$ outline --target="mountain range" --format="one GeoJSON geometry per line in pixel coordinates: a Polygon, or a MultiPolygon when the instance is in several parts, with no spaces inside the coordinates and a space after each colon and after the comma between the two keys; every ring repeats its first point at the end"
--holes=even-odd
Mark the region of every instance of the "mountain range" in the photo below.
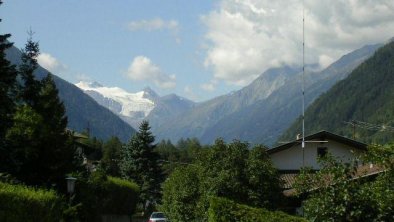
{"type": "MultiPolygon", "coordinates": [[[[378,50],[374,55],[359,66],[345,79],[339,82],[330,89],[309,106],[305,113],[305,126],[306,134],[310,134],[324,129],[342,135],[362,141],[366,143],[377,143],[382,144],[388,142],[392,142],[394,131],[394,41],[392,41],[378,50]]],[[[280,140],[288,140],[296,133],[298,133],[301,123],[301,119],[297,119],[282,136],[280,140]]]]}
{"type": "MultiPolygon", "coordinates": [[[[66,113],[68,120],[68,128],[78,132],[81,132],[89,130],[90,135],[104,140],[108,139],[112,136],[116,136],[123,141],[125,142],[136,132],[132,127],[106,108],[100,105],[93,99],[73,84],[70,83],[55,75],[52,76],[59,91],[59,97],[65,105],[66,113]]],[[[15,47],[10,47],[6,53],[7,58],[12,64],[19,65],[21,62],[21,51],[15,47]]],[[[39,66],[34,74],[37,79],[43,79],[49,72],[45,69],[39,66]]]]}
{"type": "MultiPolygon", "coordinates": [[[[296,119],[301,113],[301,102],[302,96],[301,91],[303,75],[301,68],[283,67],[268,69],[249,85],[238,91],[200,103],[191,109],[171,118],[165,119],[152,130],[158,138],[169,139],[176,141],[181,138],[196,137],[203,143],[212,143],[215,139],[220,137],[227,141],[236,139],[253,143],[262,143],[268,145],[274,144],[278,138],[296,119]]],[[[383,44],[365,46],[341,57],[340,59],[321,71],[313,71],[313,67],[306,70],[304,77],[306,90],[305,101],[306,107],[323,93],[330,89],[337,82],[347,77],[349,73],[375,52],[383,44]]]]}
{"type": "MultiPolygon", "coordinates": [[[[116,87],[105,87],[97,83],[87,83],[81,82],[76,85],[93,98],[101,105],[109,109],[131,125],[136,128],[142,120],[148,120],[157,139],[169,139],[175,142],[182,138],[196,138],[205,144],[212,143],[215,139],[220,137],[227,141],[236,139],[256,143],[262,143],[268,145],[273,145],[279,137],[296,119],[301,113],[302,68],[298,67],[283,66],[281,67],[268,69],[249,85],[237,91],[200,103],[196,103],[173,94],[161,97],[148,87],[141,92],[131,93],[116,87]]],[[[365,46],[347,54],[323,70],[319,71],[312,71],[317,69],[317,65],[307,65],[304,77],[306,90],[305,99],[305,106],[309,106],[312,102],[338,82],[345,78],[358,66],[372,55],[383,44],[365,46]]]]}
{"type": "MultiPolygon", "coordinates": [[[[95,82],[80,82],[74,85],[56,76],[53,78],[59,90],[59,96],[64,102],[69,120],[69,127],[77,131],[83,131],[89,126],[92,135],[104,139],[114,135],[126,141],[139,125],[142,120],[148,120],[157,140],[168,139],[175,142],[182,138],[196,138],[205,144],[212,143],[215,139],[221,137],[227,142],[235,139],[255,143],[261,143],[272,146],[286,130],[301,114],[301,90],[303,79],[305,84],[305,102],[306,108],[337,83],[348,77],[352,71],[375,53],[383,44],[365,46],[347,54],[323,70],[317,71],[317,65],[308,65],[304,74],[301,67],[284,66],[268,69],[249,85],[237,91],[199,103],[194,102],[174,94],[160,96],[148,87],[139,92],[131,93],[118,87],[108,87],[95,82]]],[[[20,50],[13,48],[7,52],[8,59],[15,64],[20,64],[20,50]]],[[[48,71],[40,67],[35,73],[38,78],[42,78],[48,71]]],[[[299,133],[295,128],[280,139],[287,139],[299,133]]]]}
{"type": "Polygon", "coordinates": [[[96,82],[80,82],[74,85],[77,86],[101,105],[107,108],[135,128],[138,128],[143,119],[148,119],[151,125],[158,123],[161,119],[175,116],[192,108],[195,104],[195,103],[185,98],[172,94],[161,97],[150,88],[146,88],[142,91],[134,93],[127,92],[127,91],[118,87],[106,87],[96,82]]]}

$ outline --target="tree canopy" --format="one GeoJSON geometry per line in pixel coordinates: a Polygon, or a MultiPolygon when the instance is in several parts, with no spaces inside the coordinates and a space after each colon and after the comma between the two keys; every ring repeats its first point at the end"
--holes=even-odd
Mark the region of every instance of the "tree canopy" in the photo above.
{"type": "Polygon", "coordinates": [[[140,198],[142,202],[144,211],[151,205],[157,204],[161,196],[161,183],[163,180],[163,174],[159,165],[159,155],[154,150],[156,145],[154,143],[154,137],[151,132],[149,124],[147,121],[143,121],[140,125],[139,130],[136,134],[134,134],[130,140],[122,149],[120,167],[122,178],[131,179],[139,185],[141,194],[140,198]]]}
{"type": "Polygon", "coordinates": [[[180,166],[173,171],[165,182],[163,188],[163,200],[162,209],[169,214],[171,221],[200,220],[207,220],[208,216],[209,200],[211,196],[223,197],[244,204],[271,209],[275,209],[280,203],[281,194],[279,174],[273,166],[266,151],[266,148],[260,145],[250,148],[249,144],[243,142],[237,141],[227,144],[222,140],[218,139],[209,149],[204,149],[199,152],[196,160],[187,165],[180,166]]]}

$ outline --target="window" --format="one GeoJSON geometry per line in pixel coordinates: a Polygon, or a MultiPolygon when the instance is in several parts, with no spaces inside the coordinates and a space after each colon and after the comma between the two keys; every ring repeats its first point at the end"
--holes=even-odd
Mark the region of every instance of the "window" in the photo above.
{"type": "Polygon", "coordinates": [[[320,158],[325,157],[327,153],[327,147],[318,147],[317,150],[317,156],[320,158]]]}

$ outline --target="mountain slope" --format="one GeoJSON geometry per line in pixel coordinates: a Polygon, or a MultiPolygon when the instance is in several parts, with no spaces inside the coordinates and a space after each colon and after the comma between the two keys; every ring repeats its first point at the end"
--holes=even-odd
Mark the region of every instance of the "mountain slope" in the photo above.
{"type": "Polygon", "coordinates": [[[298,72],[300,70],[285,66],[280,68],[274,68],[266,71],[258,78],[249,85],[238,91],[222,96],[210,100],[196,105],[191,109],[171,118],[163,120],[160,125],[152,128],[153,132],[160,138],[170,139],[176,141],[182,138],[190,138],[194,137],[201,138],[206,130],[216,124],[220,119],[256,102],[257,101],[266,98],[278,88],[284,85],[286,79],[298,72]]]}
{"type": "MultiPolygon", "coordinates": [[[[358,67],[345,79],[339,82],[326,93],[320,97],[306,110],[305,114],[306,134],[319,131],[324,129],[325,130],[347,136],[351,138],[354,132],[357,140],[369,143],[371,142],[382,143],[393,141],[394,132],[386,131],[384,127],[390,126],[394,126],[394,41],[386,45],[377,51],[373,56],[358,67]],[[379,130],[368,127],[369,129],[355,127],[355,132],[351,126],[344,123],[355,120],[359,123],[370,123],[383,126],[379,130]]],[[[292,138],[295,134],[300,132],[301,119],[297,119],[283,135],[281,139],[286,140],[292,138]]]]}
{"type": "Polygon", "coordinates": [[[182,97],[178,96],[175,94],[171,94],[155,99],[155,106],[153,110],[149,114],[146,118],[149,122],[152,128],[157,128],[161,126],[165,121],[165,120],[173,118],[182,114],[192,109],[196,104],[192,101],[182,97]]]}
{"type": "Polygon", "coordinates": [[[131,93],[118,87],[106,87],[96,82],[89,83],[87,82],[80,82],[75,85],[83,90],[88,95],[101,105],[107,108],[135,128],[138,128],[142,120],[148,120],[151,126],[161,125],[159,124],[163,119],[175,116],[193,107],[195,103],[191,101],[173,94],[161,97],[150,88],[146,88],[142,91],[135,93],[131,93]]]}
{"type": "Polygon", "coordinates": [[[85,82],[80,82],[75,85],[81,89],[92,98],[101,105],[107,108],[117,115],[133,127],[138,128],[141,121],[153,110],[155,106],[154,101],[145,97],[145,92],[143,91],[135,93],[130,93],[118,87],[106,87],[96,82],[91,83],[85,82]]]}
{"type": "MultiPolygon", "coordinates": [[[[244,140],[254,143],[263,143],[271,146],[283,132],[301,113],[301,103],[302,71],[288,79],[285,84],[274,92],[268,97],[253,104],[220,120],[217,124],[207,130],[201,140],[210,144],[216,137],[221,137],[227,140],[237,139],[244,140]]],[[[339,60],[320,72],[305,72],[305,78],[306,94],[305,103],[307,107],[312,102],[320,95],[340,80],[344,78],[355,68],[366,59],[370,57],[382,44],[365,46],[346,55],[342,56],[339,60]]]]}
{"type": "MultiPolygon", "coordinates": [[[[55,75],[53,77],[59,92],[59,96],[65,106],[68,119],[68,128],[80,132],[85,130],[89,127],[91,135],[101,139],[107,139],[113,136],[117,136],[124,142],[128,140],[131,135],[135,133],[134,129],[110,111],[102,106],[101,106],[90,97],[84,93],[77,87],[55,75]]],[[[12,47],[7,52],[7,59],[14,64],[20,64],[21,62],[20,58],[21,52],[18,48],[12,47]]],[[[48,71],[41,67],[39,67],[34,73],[37,79],[41,79],[47,75],[48,71]]]]}
{"type": "MultiPolygon", "coordinates": [[[[167,119],[161,123],[159,127],[151,127],[159,139],[169,139],[176,141],[181,138],[196,137],[204,143],[212,143],[216,138],[221,137],[227,141],[235,139],[244,140],[253,143],[264,143],[271,146],[283,132],[301,113],[301,88],[302,74],[301,69],[297,69],[288,67],[281,67],[268,70],[253,82],[249,85],[240,90],[199,104],[190,110],[173,118],[167,119]]],[[[356,67],[362,62],[373,54],[375,50],[382,45],[378,44],[363,47],[344,56],[324,70],[320,72],[306,72],[305,79],[306,85],[308,89],[306,93],[306,106],[314,100],[322,93],[326,91],[338,81],[344,78],[356,67]]]]}

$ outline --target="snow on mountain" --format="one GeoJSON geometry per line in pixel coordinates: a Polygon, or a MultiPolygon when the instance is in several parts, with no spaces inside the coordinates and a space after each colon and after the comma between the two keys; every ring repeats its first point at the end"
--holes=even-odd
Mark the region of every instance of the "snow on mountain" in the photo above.
{"type": "MultiPolygon", "coordinates": [[[[81,89],[87,94],[91,96],[94,99],[101,105],[109,109],[113,112],[118,115],[122,118],[127,122],[133,126],[138,126],[139,122],[143,119],[148,116],[151,111],[155,108],[155,102],[151,99],[151,95],[147,95],[148,93],[144,91],[133,93],[128,92],[125,90],[118,87],[106,87],[96,82],[85,82],[81,81],[75,85],[81,89]]],[[[153,94],[151,91],[149,94],[153,94]]]]}

